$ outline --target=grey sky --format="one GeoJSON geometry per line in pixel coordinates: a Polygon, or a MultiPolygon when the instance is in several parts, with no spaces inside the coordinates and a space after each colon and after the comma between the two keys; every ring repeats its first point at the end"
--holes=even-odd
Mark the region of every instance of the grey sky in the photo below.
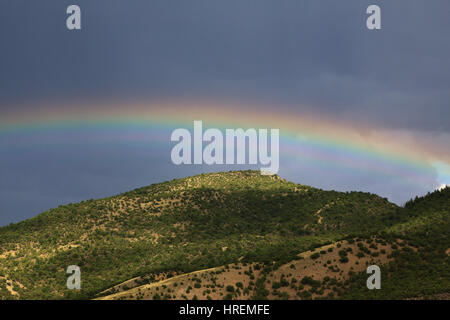
{"type": "MultiPolygon", "coordinates": [[[[22,108],[38,108],[45,101],[74,101],[78,99],[111,98],[159,99],[164,98],[201,98],[222,101],[247,101],[283,106],[286,110],[302,108],[340,119],[349,119],[381,128],[410,130],[419,136],[450,132],[450,2],[446,0],[399,0],[395,1],[335,0],[84,0],[3,0],[0,4],[0,112],[22,108]],[[65,27],[66,9],[69,4],[78,4],[82,10],[82,31],[70,32],[65,27]],[[370,31],[365,28],[366,9],[369,4],[379,4],[382,10],[382,31],[370,31]]],[[[149,158],[164,159],[165,153],[155,156],[153,151],[138,160],[137,156],[140,151],[136,149],[120,162],[117,158],[122,152],[112,151],[115,160],[105,162],[101,155],[88,159],[79,153],[72,155],[68,150],[50,150],[46,153],[32,152],[26,158],[8,149],[0,161],[0,225],[28,217],[60,203],[107,195],[176,176],[192,174],[192,169],[174,169],[163,163],[153,172],[141,175],[149,158]],[[36,159],[34,167],[26,160],[36,159]]],[[[321,184],[323,179],[297,173],[296,179],[338,189],[365,189],[390,195],[390,199],[400,202],[429,188],[405,190],[404,182],[394,181],[369,186],[362,176],[351,177],[343,183],[340,176],[321,184]]]]}

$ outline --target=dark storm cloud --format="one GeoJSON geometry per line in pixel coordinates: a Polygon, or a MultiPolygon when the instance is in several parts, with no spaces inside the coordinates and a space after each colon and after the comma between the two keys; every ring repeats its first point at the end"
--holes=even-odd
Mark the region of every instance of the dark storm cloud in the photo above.
{"type": "Polygon", "coordinates": [[[297,108],[307,105],[316,112],[342,117],[355,117],[378,125],[419,129],[449,131],[450,71],[450,39],[447,34],[450,29],[450,3],[446,1],[365,1],[233,0],[221,1],[189,0],[125,1],[121,0],[95,1],[76,0],[82,11],[82,32],[70,32],[65,29],[65,8],[73,2],[49,0],[33,1],[18,0],[1,2],[1,59],[0,98],[4,107],[20,100],[52,99],[115,95],[150,98],[193,97],[258,101],[297,108]],[[366,7],[374,2],[382,7],[382,31],[370,31],[365,28],[366,7]]]}
{"type": "MultiPolygon", "coordinates": [[[[369,123],[371,127],[406,130],[422,138],[450,132],[450,2],[446,0],[406,0],[388,1],[344,0],[87,0],[1,0],[0,5],[0,112],[22,108],[37,108],[55,100],[60,108],[73,105],[72,100],[95,98],[103,99],[125,98],[146,99],[177,98],[260,103],[288,111],[302,109],[330,117],[369,123]],[[66,7],[77,3],[82,9],[82,31],[68,31],[65,26],[66,7]],[[382,30],[370,31],[365,28],[366,9],[369,4],[380,4],[382,11],[382,30]]],[[[26,218],[44,210],[64,203],[111,195],[143,185],[206,171],[216,171],[229,168],[207,167],[176,167],[168,161],[169,150],[154,148],[114,148],[82,146],[74,149],[60,147],[46,148],[38,145],[20,151],[0,137],[0,225],[26,218]]],[[[280,175],[290,180],[329,189],[372,191],[399,203],[411,196],[429,191],[433,184],[412,185],[398,178],[327,170],[318,164],[291,162],[281,165],[280,175]]],[[[443,147],[448,141],[448,135],[443,135],[443,147]]]]}

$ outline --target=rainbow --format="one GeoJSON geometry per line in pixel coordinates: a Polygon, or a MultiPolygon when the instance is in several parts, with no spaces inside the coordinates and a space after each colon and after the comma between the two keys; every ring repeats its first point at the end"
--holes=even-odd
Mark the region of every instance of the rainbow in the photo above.
{"type": "Polygon", "coordinates": [[[382,130],[344,121],[328,118],[322,115],[310,114],[279,108],[269,108],[265,106],[237,105],[222,105],[211,102],[169,102],[120,102],[78,105],[74,106],[48,106],[32,108],[21,108],[17,111],[5,112],[0,121],[0,143],[2,147],[16,148],[46,144],[56,145],[121,143],[126,144],[170,144],[170,136],[166,133],[176,128],[192,128],[193,120],[202,120],[205,127],[224,128],[280,128],[280,161],[283,166],[283,158],[290,160],[290,167],[306,159],[312,162],[338,170],[362,171],[397,177],[419,185],[450,183],[449,154],[442,154],[442,148],[431,148],[429,144],[422,144],[393,130],[382,130]],[[447,181],[431,181],[437,176],[447,181]]]}

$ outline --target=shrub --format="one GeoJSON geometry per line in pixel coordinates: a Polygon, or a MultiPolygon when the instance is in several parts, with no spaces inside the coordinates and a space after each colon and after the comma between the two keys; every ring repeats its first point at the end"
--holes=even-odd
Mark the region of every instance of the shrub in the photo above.
{"type": "Polygon", "coordinates": [[[320,254],[319,253],[315,253],[311,255],[310,258],[314,260],[320,257],[320,254]]]}
{"type": "Polygon", "coordinates": [[[153,300],[161,300],[161,298],[159,294],[157,293],[155,293],[153,297],[153,300]]]}
{"type": "Polygon", "coordinates": [[[232,300],[232,294],[229,293],[223,297],[223,300],[232,300]]]}

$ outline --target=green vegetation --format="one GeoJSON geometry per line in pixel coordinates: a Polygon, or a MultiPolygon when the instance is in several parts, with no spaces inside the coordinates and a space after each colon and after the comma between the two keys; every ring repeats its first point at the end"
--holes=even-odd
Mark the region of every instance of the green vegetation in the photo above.
{"type": "Polygon", "coordinates": [[[388,228],[379,234],[389,243],[394,243],[393,261],[381,267],[382,279],[382,290],[362,290],[361,284],[367,280],[367,275],[361,273],[353,276],[350,281],[350,285],[343,297],[351,299],[400,299],[412,297],[431,297],[436,294],[443,293],[450,293],[450,187],[434,192],[406,203],[404,211],[406,216],[405,221],[388,228]]]}
{"type": "MultiPolygon", "coordinates": [[[[382,267],[382,290],[366,290],[366,273],[354,273],[348,282],[333,286],[336,290],[328,298],[401,298],[450,292],[450,263],[447,251],[450,247],[450,188],[408,202],[403,209],[378,196],[367,193],[326,191],[285,181],[277,176],[263,176],[254,171],[232,172],[205,174],[152,185],[113,197],[60,206],[25,221],[0,228],[0,297],[4,299],[85,299],[97,297],[103,291],[135,277],[142,277],[135,285],[157,281],[153,275],[183,273],[241,262],[253,263],[253,270],[261,270],[262,276],[256,278],[251,272],[247,271],[254,281],[254,292],[248,298],[265,299],[270,291],[288,287],[292,284],[283,278],[275,283],[266,286],[264,275],[282,265],[300,259],[297,254],[344,239],[371,239],[374,234],[381,241],[399,247],[392,253],[393,261],[382,267]],[[68,290],[66,286],[66,268],[70,265],[81,266],[82,290],[68,290]]],[[[383,254],[378,248],[380,244],[375,242],[365,246],[358,241],[358,250],[354,253],[336,248],[341,263],[348,264],[350,254],[358,258],[383,254]]],[[[309,291],[298,291],[297,297],[308,299],[319,293],[325,285],[313,279],[303,278],[299,286],[308,286],[309,291]]],[[[245,292],[243,283],[234,283],[233,291],[225,290],[223,299],[230,299],[245,292]]],[[[321,256],[334,249],[312,253],[312,258],[319,262],[321,256]]],[[[275,291],[279,298],[287,298],[286,293],[275,291]]],[[[201,280],[192,285],[197,289],[202,287],[201,280]]],[[[169,298],[161,294],[155,294],[154,299],[169,298]]]]}

